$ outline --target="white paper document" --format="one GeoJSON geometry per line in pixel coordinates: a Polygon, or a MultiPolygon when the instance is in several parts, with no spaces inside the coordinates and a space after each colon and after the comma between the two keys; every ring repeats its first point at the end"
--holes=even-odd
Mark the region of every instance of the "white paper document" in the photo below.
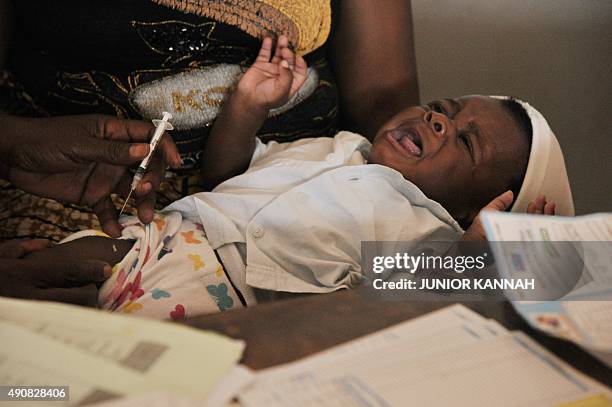
{"type": "Polygon", "coordinates": [[[587,296],[591,299],[604,300],[612,300],[612,214],[596,214],[577,217],[565,217],[517,214],[498,212],[484,212],[482,216],[482,223],[491,246],[500,276],[506,278],[534,278],[538,296],[531,292],[524,293],[523,298],[511,298],[517,300],[546,300],[569,299],[587,296]]]}
{"type": "Polygon", "coordinates": [[[210,332],[201,331],[174,323],[108,314],[104,312],[55,303],[0,298],[0,335],[2,339],[0,379],[3,385],[40,385],[44,382],[49,385],[70,386],[70,405],[77,405],[83,401],[103,400],[112,396],[119,396],[161,390],[187,397],[204,400],[212,390],[237,363],[244,348],[244,343],[210,332]]]}
{"type": "MultiPolygon", "coordinates": [[[[463,305],[453,305],[428,314],[390,327],[337,346],[300,360],[299,366],[295,366],[298,371],[307,365],[314,369],[320,364],[329,364],[337,360],[341,362],[351,360],[352,358],[373,350],[389,352],[399,351],[409,343],[412,348],[424,347],[429,348],[444,348],[468,343],[473,341],[505,334],[507,330],[494,320],[488,320],[463,305]],[[454,340],[449,342],[444,339],[448,334],[455,335],[454,340]]],[[[258,380],[273,378],[277,374],[282,377],[292,370],[289,365],[267,369],[265,375],[258,374],[258,380]]]]}
{"type": "Polygon", "coordinates": [[[567,246],[554,244],[556,242],[569,242],[574,245],[583,269],[580,278],[575,278],[575,285],[569,293],[555,301],[513,301],[514,308],[534,327],[555,336],[577,343],[612,368],[612,214],[597,214],[575,217],[558,217],[490,212],[483,215],[483,224],[494,253],[499,272],[505,276],[514,276],[521,273],[515,261],[517,255],[521,255],[520,268],[529,272],[541,281],[562,281],[564,267],[560,264],[567,259],[554,249],[567,246]],[[528,248],[520,253],[508,253],[514,247],[503,243],[519,241],[532,246],[549,243],[553,245],[549,257],[530,255],[528,248]]]}
{"type": "Polygon", "coordinates": [[[398,337],[389,341],[374,337],[393,331],[393,328],[344,345],[342,352],[332,350],[292,363],[260,372],[251,386],[240,394],[240,402],[246,406],[285,406],[289,405],[336,406],[403,406],[407,405],[440,406],[555,406],[565,402],[576,402],[593,397],[602,397],[612,403],[609,390],[591,379],[581,374],[542,348],[522,333],[509,332],[498,325],[492,325],[483,318],[463,324],[453,324],[454,314],[462,306],[452,306],[431,316],[436,324],[427,323],[428,316],[422,317],[410,328],[411,321],[401,324],[398,337]],[[376,346],[366,346],[376,342],[376,346]]]}

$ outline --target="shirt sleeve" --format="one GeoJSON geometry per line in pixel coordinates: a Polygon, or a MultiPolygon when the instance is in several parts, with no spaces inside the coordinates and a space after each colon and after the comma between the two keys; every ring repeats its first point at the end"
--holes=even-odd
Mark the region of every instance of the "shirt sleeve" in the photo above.
{"type": "Polygon", "coordinates": [[[262,142],[260,138],[256,136],[255,140],[256,146],[250,162],[249,167],[250,167],[262,158],[279,151],[286,149],[286,145],[290,143],[279,143],[275,141],[271,141],[267,143],[262,142]]]}

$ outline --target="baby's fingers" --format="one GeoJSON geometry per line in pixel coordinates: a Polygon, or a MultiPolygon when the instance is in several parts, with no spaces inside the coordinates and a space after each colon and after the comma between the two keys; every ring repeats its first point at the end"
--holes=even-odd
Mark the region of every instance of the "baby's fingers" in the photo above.
{"type": "Polygon", "coordinates": [[[272,52],[272,39],[269,37],[265,37],[263,40],[261,48],[258,55],[256,59],[256,62],[266,62],[264,63],[270,62],[270,60],[272,52]]]}
{"type": "Polygon", "coordinates": [[[541,195],[537,197],[535,201],[529,203],[527,209],[527,213],[532,214],[542,214],[544,210],[544,207],[546,203],[545,198],[543,195],[541,195]]]}
{"type": "Polygon", "coordinates": [[[286,36],[282,35],[277,40],[276,48],[274,52],[274,56],[272,58],[271,62],[275,64],[279,63],[282,57],[282,50],[284,49],[288,49],[288,39],[286,36]]]}
{"type": "Polygon", "coordinates": [[[540,214],[541,214],[544,212],[544,208],[546,204],[546,200],[544,195],[541,195],[537,197],[535,201],[535,213],[540,214]]]}
{"type": "Polygon", "coordinates": [[[294,70],[295,66],[295,54],[288,48],[283,48],[280,53],[283,60],[284,61],[286,61],[290,70],[294,70]]]}
{"type": "Polygon", "coordinates": [[[555,215],[556,206],[554,202],[547,202],[544,195],[539,195],[534,202],[529,202],[527,209],[527,213],[533,214],[555,215]]]}

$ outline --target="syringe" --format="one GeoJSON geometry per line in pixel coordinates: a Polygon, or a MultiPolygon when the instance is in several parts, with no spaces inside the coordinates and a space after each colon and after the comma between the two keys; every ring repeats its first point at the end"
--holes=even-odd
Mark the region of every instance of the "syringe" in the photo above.
{"type": "Polygon", "coordinates": [[[161,120],[157,119],[151,120],[156,128],[156,129],[152,138],[149,144],[150,150],[148,154],[140,164],[133,178],[130,191],[120,212],[119,216],[121,216],[133,192],[143,178],[150,161],[159,142],[165,130],[173,130],[173,125],[167,121],[172,120],[172,115],[168,112],[163,112],[163,117],[161,120]]]}

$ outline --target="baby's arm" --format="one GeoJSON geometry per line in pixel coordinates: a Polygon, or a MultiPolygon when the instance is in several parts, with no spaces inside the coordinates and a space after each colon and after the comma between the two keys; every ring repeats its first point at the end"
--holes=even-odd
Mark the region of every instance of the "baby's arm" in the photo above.
{"type": "Polygon", "coordinates": [[[256,61],[244,74],[234,90],[225,102],[205,144],[202,160],[202,171],[205,187],[210,190],[223,181],[241,173],[247,169],[255,148],[255,135],[265,120],[270,109],[283,105],[304,83],[307,73],[307,67],[303,58],[295,56],[289,48],[288,41],[284,35],[278,39],[276,50],[272,56],[272,39],[265,38],[256,61]]]}

